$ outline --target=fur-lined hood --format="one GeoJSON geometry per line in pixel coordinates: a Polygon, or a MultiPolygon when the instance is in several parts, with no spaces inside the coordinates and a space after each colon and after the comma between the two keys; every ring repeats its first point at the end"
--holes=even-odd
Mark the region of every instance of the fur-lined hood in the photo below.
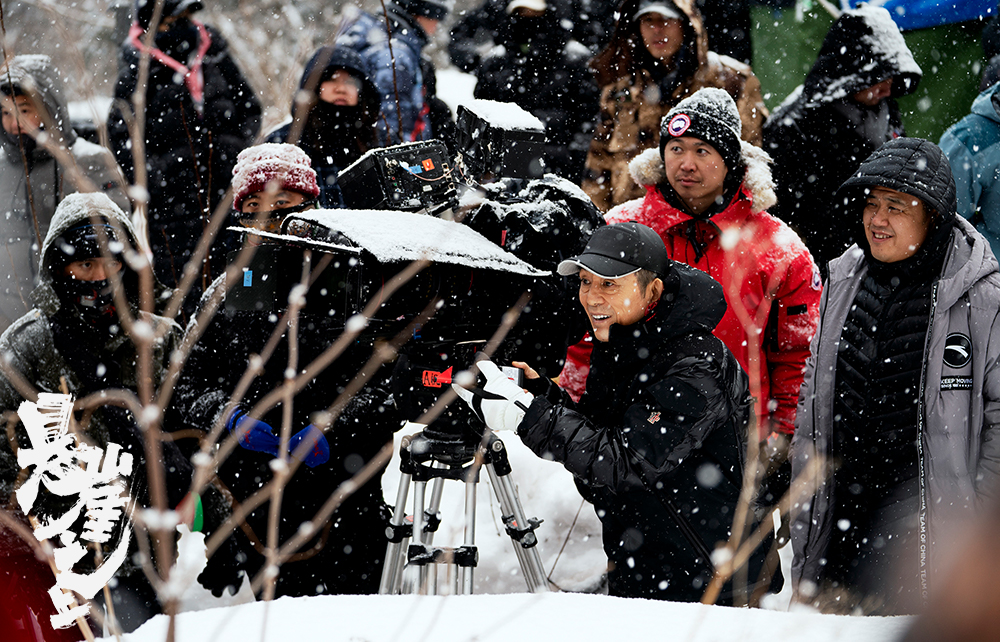
{"type": "MultiPolygon", "coordinates": [[[[741,141],[741,153],[746,169],[742,186],[752,199],[752,213],[764,211],[776,204],[775,186],[770,167],[772,159],[765,151],[744,141],[741,141]]],[[[629,164],[630,175],[636,183],[650,189],[666,181],[664,162],[658,149],[653,148],[645,151],[634,158],[629,164]]]]}

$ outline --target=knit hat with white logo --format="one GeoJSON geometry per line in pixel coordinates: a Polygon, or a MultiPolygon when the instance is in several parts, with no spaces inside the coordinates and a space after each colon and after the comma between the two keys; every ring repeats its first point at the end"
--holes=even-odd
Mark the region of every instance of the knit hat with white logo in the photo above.
{"type": "Polygon", "coordinates": [[[742,125],[739,112],[733,99],[726,91],[716,88],[703,88],[688,98],[681,101],[662,119],[661,126],[660,153],[662,157],[667,144],[671,138],[688,137],[697,138],[711,145],[722,157],[729,171],[743,166],[740,139],[742,125]]]}

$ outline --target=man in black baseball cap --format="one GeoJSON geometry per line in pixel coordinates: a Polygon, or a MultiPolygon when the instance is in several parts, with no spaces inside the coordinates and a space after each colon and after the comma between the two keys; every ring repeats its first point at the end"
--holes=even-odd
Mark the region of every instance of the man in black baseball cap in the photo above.
{"type": "MultiPolygon", "coordinates": [[[[539,456],[562,463],[572,473],[583,496],[593,504],[603,524],[604,549],[609,559],[609,593],[614,596],[698,602],[712,577],[711,551],[717,541],[728,541],[742,482],[742,459],[751,407],[747,376],[727,347],[711,333],[727,309],[721,285],[705,272],[670,260],[660,235],[642,224],[626,222],[598,228],[582,253],[559,264],[561,275],[579,274],[579,298],[593,326],[594,344],[586,392],[578,404],[548,379],[539,377],[527,364],[513,363],[527,373],[526,392],[486,360],[476,365],[486,379],[484,396],[459,386],[454,389],[493,430],[512,430],[539,456]]],[[[750,557],[748,577],[759,578],[765,555],[760,549],[750,557]]],[[[717,602],[721,604],[743,603],[726,584],[717,602]]],[[[780,575],[769,588],[780,589],[780,575]]]]}
{"type": "Polygon", "coordinates": [[[662,240],[652,229],[632,221],[600,228],[593,234],[582,254],[562,261],[558,267],[559,275],[568,276],[580,273],[580,300],[590,320],[597,341],[607,342],[612,324],[630,325],[642,319],[656,303],[662,294],[664,285],[662,279],[667,273],[671,263],[662,240]]]}

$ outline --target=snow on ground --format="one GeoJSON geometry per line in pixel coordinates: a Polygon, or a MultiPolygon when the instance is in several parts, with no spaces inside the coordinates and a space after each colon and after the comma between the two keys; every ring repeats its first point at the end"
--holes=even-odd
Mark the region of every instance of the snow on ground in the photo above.
{"type": "MultiPolygon", "coordinates": [[[[545,641],[571,640],[575,642],[665,639],[689,642],[884,642],[899,638],[909,625],[910,618],[862,618],[798,612],[789,613],[576,594],[557,593],[544,595],[516,594],[497,596],[327,596],[276,600],[270,604],[258,603],[179,615],[175,638],[180,642],[277,642],[314,640],[368,642],[407,640],[443,642],[502,640],[545,641]]],[[[133,634],[122,636],[123,642],[163,641],[166,637],[167,617],[158,615],[133,634]]]]}

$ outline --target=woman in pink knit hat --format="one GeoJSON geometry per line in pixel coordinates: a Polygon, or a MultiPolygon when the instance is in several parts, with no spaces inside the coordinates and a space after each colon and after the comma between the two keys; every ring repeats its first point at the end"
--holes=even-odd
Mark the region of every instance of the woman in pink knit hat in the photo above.
{"type": "MultiPolygon", "coordinates": [[[[310,288],[304,299],[313,303],[297,311],[294,333],[284,313],[288,309],[290,289],[299,281],[304,250],[282,243],[265,244],[264,233],[280,234],[287,215],[317,207],[318,185],[308,155],[291,144],[263,144],[244,150],[238,157],[232,180],[234,204],[243,225],[253,228],[247,243],[260,245],[240,275],[228,284],[222,303],[191,352],[174,389],[174,408],[181,424],[209,436],[220,422],[225,430],[218,442],[235,435],[237,445],[216,469],[216,483],[223,485],[237,505],[245,505],[282,470],[295,470],[286,481],[275,532],[270,503],[252,509],[232,535],[239,554],[230,561],[235,576],[244,571],[252,578],[266,579],[277,568],[275,597],[377,592],[386,548],[385,530],[391,513],[382,498],[381,468],[357,486],[324,523],[309,526],[333,492],[373,459],[403,423],[393,402],[390,384],[391,366],[384,366],[342,406],[335,424],[324,427],[322,417],[372,356],[373,340],[358,338],[350,343],[332,366],[313,371],[310,380],[296,382],[294,399],[261,403],[274,391],[288,384],[288,374],[316,362],[341,335],[343,306],[348,293],[337,290],[337,265],[330,266],[319,286],[310,288]],[[308,527],[311,538],[279,565],[272,567],[267,548],[284,545],[304,531],[308,527]],[[249,367],[255,370],[253,378],[241,383],[249,367]],[[325,299],[323,284],[332,284],[325,299]],[[316,303],[329,300],[329,310],[316,303]]],[[[227,287],[224,276],[211,285],[211,293],[227,287]]]]}
{"type": "Polygon", "coordinates": [[[317,198],[320,192],[310,158],[304,151],[295,145],[279,143],[264,143],[243,150],[238,156],[233,173],[232,187],[234,209],[243,214],[241,221],[242,225],[276,233],[280,231],[281,221],[289,214],[317,207],[317,198]]]}

